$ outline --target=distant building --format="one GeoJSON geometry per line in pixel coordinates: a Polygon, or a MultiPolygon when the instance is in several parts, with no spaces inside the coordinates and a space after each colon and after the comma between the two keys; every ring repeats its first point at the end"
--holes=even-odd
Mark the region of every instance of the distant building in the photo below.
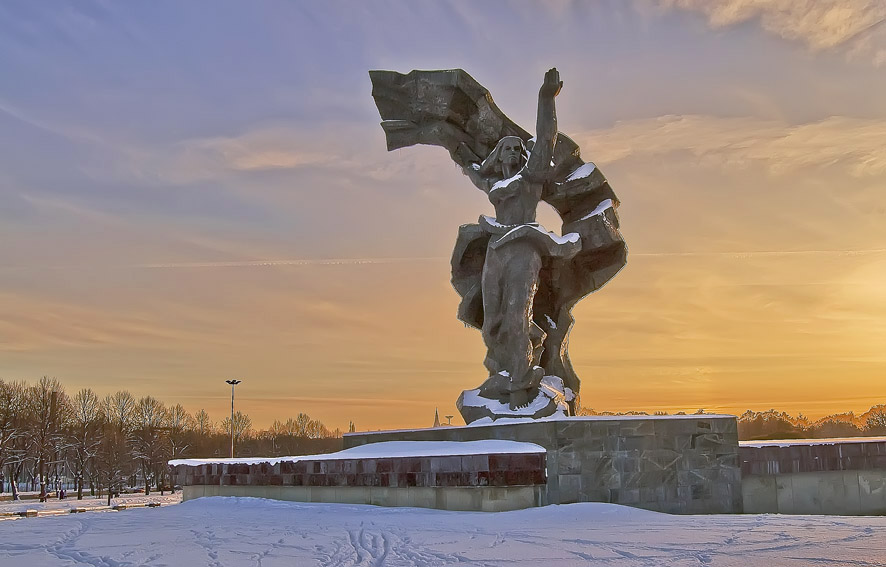
{"type": "Polygon", "coordinates": [[[433,428],[448,427],[452,427],[451,421],[452,415],[443,416],[447,418],[447,423],[441,423],[439,417],[438,408],[435,407],[435,411],[434,420],[432,427],[433,428]]]}

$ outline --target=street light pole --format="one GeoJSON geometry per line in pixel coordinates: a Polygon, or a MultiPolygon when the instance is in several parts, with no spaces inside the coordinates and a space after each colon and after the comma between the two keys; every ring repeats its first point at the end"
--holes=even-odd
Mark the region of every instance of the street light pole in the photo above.
{"type": "Polygon", "coordinates": [[[231,438],[231,447],[230,456],[233,460],[234,456],[234,387],[238,384],[242,382],[241,380],[232,379],[230,380],[226,380],[227,384],[231,385],[231,416],[230,420],[231,438]]]}

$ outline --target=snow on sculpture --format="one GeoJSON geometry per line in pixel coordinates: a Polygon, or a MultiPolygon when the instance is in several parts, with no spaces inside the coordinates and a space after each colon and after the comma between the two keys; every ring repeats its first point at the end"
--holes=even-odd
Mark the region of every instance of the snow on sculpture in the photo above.
{"type": "Polygon", "coordinates": [[[573,323],[571,309],[580,299],[602,287],[625,265],[627,249],[618,229],[617,198],[598,168],[581,160],[578,145],[558,131],[554,101],[562,86],[557,69],[548,70],[539,91],[536,136],[532,137],[498,110],[488,91],[461,69],[434,71],[413,71],[405,75],[391,71],[370,71],[372,94],[379,111],[389,151],[417,144],[442,145],[475,185],[486,193],[495,210],[495,218],[482,215],[477,223],[460,226],[452,258],[452,284],[461,297],[457,318],[481,331],[488,352],[484,364],[490,375],[478,388],[464,391],[456,403],[466,423],[516,417],[540,418],[555,415],[575,415],[579,381],[567,356],[568,335],[573,323]],[[536,222],[536,209],[540,199],[552,205],[563,221],[561,236],[547,231],[536,222]]]}

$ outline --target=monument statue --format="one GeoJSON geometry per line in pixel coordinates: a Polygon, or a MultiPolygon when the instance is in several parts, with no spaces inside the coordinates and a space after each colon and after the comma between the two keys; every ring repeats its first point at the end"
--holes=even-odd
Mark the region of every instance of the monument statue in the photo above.
{"type": "Polygon", "coordinates": [[[388,151],[417,144],[442,145],[476,187],[487,193],[496,217],[481,215],[477,223],[460,226],[452,258],[452,283],[461,298],[457,317],[466,324],[480,329],[488,351],[484,363],[489,375],[479,387],[462,393],[456,405],[467,423],[509,417],[541,417],[576,414],[579,381],[567,355],[568,335],[574,321],[570,310],[580,299],[602,287],[625,265],[627,249],[618,229],[617,198],[595,164],[582,161],[577,144],[557,129],[555,98],[563,87],[557,69],[548,70],[539,91],[535,138],[506,117],[496,106],[487,90],[461,69],[434,71],[413,71],[405,75],[391,71],[370,71],[372,94],[382,119],[388,151]],[[535,221],[539,200],[549,203],[562,218],[561,236],[547,231],[535,221]]]}

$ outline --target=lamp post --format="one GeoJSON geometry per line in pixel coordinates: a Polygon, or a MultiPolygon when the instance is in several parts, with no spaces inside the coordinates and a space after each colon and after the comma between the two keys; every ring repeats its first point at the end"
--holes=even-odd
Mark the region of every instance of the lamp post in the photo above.
{"type": "Polygon", "coordinates": [[[234,387],[238,384],[242,382],[241,380],[232,379],[230,380],[226,380],[227,384],[231,385],[231,416],[230,420],[231,438],[231,447],[230,456],[233,460],[234,456],[234,387]]]}

